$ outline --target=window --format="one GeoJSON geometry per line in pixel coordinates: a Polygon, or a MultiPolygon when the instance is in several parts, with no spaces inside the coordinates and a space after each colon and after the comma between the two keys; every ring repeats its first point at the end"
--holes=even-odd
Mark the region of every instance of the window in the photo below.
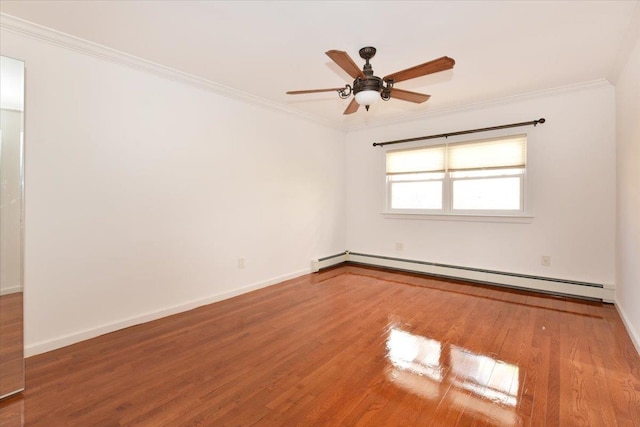
{"type": "Polygon", "coordinates": [[[526,169],[526,135],[513,136],[401,150],[391,150],[386,152],[387,208],[388,212],[409,213],[472,214],[516,214],[524,212],[524,185],[526,169]]]}

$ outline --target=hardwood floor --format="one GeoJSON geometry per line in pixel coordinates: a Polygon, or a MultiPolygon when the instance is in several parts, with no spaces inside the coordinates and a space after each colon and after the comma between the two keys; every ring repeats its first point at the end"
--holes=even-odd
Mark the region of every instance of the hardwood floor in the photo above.
{"type": "Polygon", "coordinates": [[[0,396],[4,396],[23,388],[24,382],[23,327],[23,292],[16,292],[0,296],[0,396]]]}
{"type": "Polygon", "coordinates": [[[277,426],[286,425],[371,426],[544,426],[640,426],[640,360],[613,306],[354,266],[344,266],[307,276],[184,313],[112,333],[68,347],[27,359],[25,397],[0,403],[0,412],[23,412],[27,426],[277,426]]]}

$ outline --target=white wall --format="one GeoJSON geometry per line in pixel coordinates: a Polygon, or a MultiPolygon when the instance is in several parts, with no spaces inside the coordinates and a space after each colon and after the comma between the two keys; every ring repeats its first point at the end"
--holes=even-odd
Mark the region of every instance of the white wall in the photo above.
{"type": "MultiPolygon", "coordinates": [[[[365,129],[349,133],[347,140],[347,249],[356,252],[557,278],[608,284],[614,284],[615,186],[615,109],[614,88],[604,81],[578,87],[481,105],[445,114],[427,116],[421,120],[365,129]],[[528,136],[528,173],[530,212],[534,218],[528,223],[505,223],[386,218],[381,214],[384,202],[384,148],[373,147],[371,143],[534,120],[543,117],[548,121],[536,127],[527,127],[449,138],[450,142],[461,140],[526,132],[528,136]],[[551,267],[541,267],[541,255],[551,255],[551,267]],[[403,243],[404,249],[397,252],[395,243],[403,243]]],[[[442,143],[442,139],[428,142],[442,143]]]]}
{"type": "Polygon", "coordinates": [[[617,194],[616,261],[617,298],[618,307],[640,353],[640,76],[640,38],[636,43],[622,72],[618,79],[616,86],[617,136],[617,194]]]}
{"type": "Polygon", "coordinates": [[[128,325],[309,272],[311,259],[345,250],[344,134],[289,114],[86,55],[3,30],[1,37],[1,53],[26,61],[26,183],[25,326],[27,355],[38,353],[128,325]],[[237,258],[245,258],[245,269],[237,269],[237,258]]]}

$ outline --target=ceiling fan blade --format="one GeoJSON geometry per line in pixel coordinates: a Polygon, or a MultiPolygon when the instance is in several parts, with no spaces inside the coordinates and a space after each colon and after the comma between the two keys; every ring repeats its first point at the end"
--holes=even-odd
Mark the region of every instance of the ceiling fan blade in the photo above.
{"type": "Polygon", "coordinates": [[[343,114],[346,115],[354,113],[358,110],[359,106],[354,97],[348,106],[345,110],[343,114]]]}
{"type": "Polygon", "coordinates": [[[390,93],[391,98],[417,103],[422,103],[426,101],[430,98],[430,95],[413,92],[400,89],[393,87],[390,93]]]}
{"type": "Polygon", "coordinates": [[[391,79],[396,83],[402,81],[411,79],[453,68],[455,64],[455,60],[445,56],[401,71],[389,75],[383,78],[384,81],[391,79]]]}
{"type": "Polygon", "coordinates": [[[358,77],[365,78],[365,76],[363,72],[360,68],[352,59],[347,53],[343,51],[334,50],[330,50],[325,52],[330,58],[348,74],[354,79],[358,77]]]}
{"type": "Polygon", "coordinates": [[[306,90],[290,91],[286,92],[286,94],[293,95],[324,92],[339,92],[339,91],[344,89],[344,87],[340,88],[336,88],[318,89],[306,90]]]}

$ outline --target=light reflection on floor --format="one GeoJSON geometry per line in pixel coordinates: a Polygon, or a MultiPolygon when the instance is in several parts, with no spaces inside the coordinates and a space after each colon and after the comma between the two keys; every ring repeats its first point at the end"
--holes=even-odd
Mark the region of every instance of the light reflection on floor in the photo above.
{"type": "Polygon", "coordinates": [[[445,345],[434,339],[413,334],[393,325],[389,330],[386,344],[387,356],[391,366],[387,371],[387,378],[396,385],[423,398],[434,401],[444,399],[451,403],[462,411],[470,411],[503,425],[512,426],[520,424],[520,419],[515,410],[517,405],[517,395],[519,387],[519,367],[484,355],[476,354],[464,348],[454,345],[445,345]],[[452,387],[441,387],[448,383],[452,387]]]}
{"type": "Polygon", "coordinates": [[[402,370],[411,372],[418,375],[425,375],[437,382],[442,380],[442,369],[440,364],[441,350],[441,343],[435,340],[415,335],[409,333],[392,327],[387,340],[388,358],[394,366],[402,370]]]}

